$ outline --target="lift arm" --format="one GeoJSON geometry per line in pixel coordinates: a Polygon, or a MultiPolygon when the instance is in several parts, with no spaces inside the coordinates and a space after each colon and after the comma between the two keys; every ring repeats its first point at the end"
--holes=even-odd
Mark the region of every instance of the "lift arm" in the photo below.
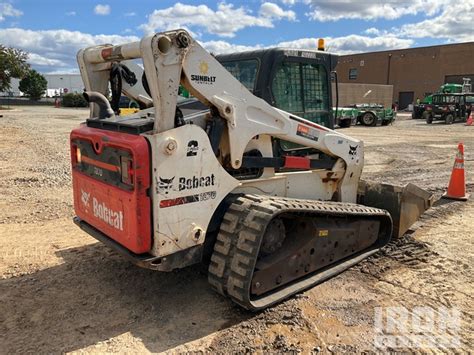
{"type": "MultiPolygon", "coordinates": [[[[235,170],[241,167],[245,150],[250,140],[258,135],[269,135],[321,151],[328,155],[339,159],[345,169],[345,173],[340,190],[342,201],[355,202],[358,182],[363,168],[363,142],[273,107],[250,92],[208,52],[184,30],[178,30],[159,33],[144,38],[140,41],[117,46],[108,45],[92,47],[79,51],[78,59],[86,90],[105,93],[111,63],[141,58],[143,60],[144,68],[155,111],[154,132],[161,133],[175,128],[175,113],[179,87],[180,83],[196,97],[226,120],[231,164],[235,170]]],[[[98,115],[95,106],[91,111],[91,117],[98,115]]]]}

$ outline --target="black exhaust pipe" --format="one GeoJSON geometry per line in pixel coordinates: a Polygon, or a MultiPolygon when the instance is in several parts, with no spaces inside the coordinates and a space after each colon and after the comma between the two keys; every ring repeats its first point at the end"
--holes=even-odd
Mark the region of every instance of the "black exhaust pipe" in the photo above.
{"type": "Polygon", "coordinates": [[[112,111],[111,105],[107,98],[102,94],[98,92],[92,91],[88,92],[84,91],[83,95],[87,102],[89,102],[96,103],[99,107],[99,114],[98,118],[101,119],[109,118],[114,116],[115,115],[113,109],[112,111]]]}

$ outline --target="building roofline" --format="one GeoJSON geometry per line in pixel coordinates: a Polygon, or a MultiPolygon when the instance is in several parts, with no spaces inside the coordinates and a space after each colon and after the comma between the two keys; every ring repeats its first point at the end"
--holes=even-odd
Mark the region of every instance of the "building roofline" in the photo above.
{"type": "Polygon", "coordinates": [[[355,53],[342,55],[339,55],[340,60],[342,58],[359,55],[364,55],[376,53],[390,53],[397,52],[414,50],[421,49],[437,48],[441,47],[454,46],[470,44],[474,45],[474,41],[470,41],[468,42],[452,43],[437,45],[426,46],[416,47],[412,47],[400,49],[386,50],[379,51],[365,52],[355,53]]]}

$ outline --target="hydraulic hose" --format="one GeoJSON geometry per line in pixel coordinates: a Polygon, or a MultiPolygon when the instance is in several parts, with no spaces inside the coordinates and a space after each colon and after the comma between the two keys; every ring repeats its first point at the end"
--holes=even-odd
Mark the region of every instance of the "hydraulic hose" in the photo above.
{"type": "Polygon", "coordinates": [[[84,91],[83,95],[87,102],[89,102],[96,103],[99,107],[99,114],[98,118],[101,119],[109,118],[114,116],[114,112],[111,107],[110,103],[106,97],[102,94],[98,92],[90,91],[91,92],[84,91]]]}

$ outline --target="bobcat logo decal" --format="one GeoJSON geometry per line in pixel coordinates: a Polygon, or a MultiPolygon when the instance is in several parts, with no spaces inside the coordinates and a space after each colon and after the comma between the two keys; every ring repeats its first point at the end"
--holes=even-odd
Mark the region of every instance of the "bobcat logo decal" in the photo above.
{"type": "Polygon", "coordinates": [[[354,159],[357,154],[357,151],[358,145],[354,146],[349,145],[350,150],[349,151],[349,155],[350,155],[352,160],[354,159]]]}
{"type": "Polygon", "coordinates": [[[89,207],[90,192],[88,193],[85,191],[81,189],[81,200],[85,207],[89,207]]]}
{"type": "Polygon", "coordinates": [[[170,190],[171,190],[173,186],[173,182],[175,178],[175,177],[169,178],[171,179],[167,179],[160,177],[157,180],[156,178],[157,193],[161,193],[168,194],[170,190]]]}

